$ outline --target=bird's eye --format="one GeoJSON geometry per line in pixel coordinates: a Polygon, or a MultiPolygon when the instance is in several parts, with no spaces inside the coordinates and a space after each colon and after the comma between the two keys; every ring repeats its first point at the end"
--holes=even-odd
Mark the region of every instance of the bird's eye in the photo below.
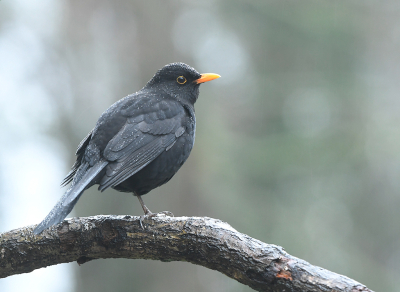
{"type": "Polygon", "coordinates": [[[187,80],[184,76],[180,76],[177,78],[177,82],[182,85],[183,83],[184,85],[187,81],[187,80]]]}

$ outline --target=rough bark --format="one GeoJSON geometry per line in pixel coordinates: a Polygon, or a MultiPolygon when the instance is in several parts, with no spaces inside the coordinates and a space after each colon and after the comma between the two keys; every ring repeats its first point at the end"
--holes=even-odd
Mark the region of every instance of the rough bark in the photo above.
{"type": "Polygon", "coordinates": [[[238,232],[226,223],[216,219],[199,217],[174,217],[160,216],[143,220],[143,229],[137,216],[95,216],[94,217],[69,219],[37,236],[32,233],[33,226],[24,227],[0,234],[0,278],[16,274],[31,272],[36,269],[61,263],[76,261],[81,264],[94,259],[107,258],[151,259],[165,261],[186,261],[216,270],[258,291],[346,291],[351,292],[372,291],[365,286],[349,278],[312,265],[285,252],[282,247],[265,243],[238,232]]]}

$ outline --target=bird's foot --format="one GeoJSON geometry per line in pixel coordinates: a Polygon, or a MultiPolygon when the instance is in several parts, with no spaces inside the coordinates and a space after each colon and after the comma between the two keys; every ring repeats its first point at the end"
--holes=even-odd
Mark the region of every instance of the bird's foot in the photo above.
{"type": "Polygon", "coordinates": [[[164,215],[165,216],[174,217],[174,214],[172,212],[168,211],[162,211],[157,213],[153,213],[149,210],[146,214],[140,216],[139,220],[141,228],[144,229],[143,224],[143,220],[145,219],[164,215]]]}

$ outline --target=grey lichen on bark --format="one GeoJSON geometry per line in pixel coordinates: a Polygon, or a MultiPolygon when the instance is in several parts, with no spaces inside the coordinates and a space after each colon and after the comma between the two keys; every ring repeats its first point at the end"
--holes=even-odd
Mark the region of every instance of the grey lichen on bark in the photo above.
{"type": "Polygon", "coordinates": [[[215,219],[203,217],[177,217],[159,216],[143,220],[143,229],[138,216],[100,216],[67,219],[60,224],[45,231],[38,235],[32,233],[33,226],[24,227],[0,234],[0,278],[32,271],[36,269],[61,263],[76,261],[80,264],[100,258],[148,259],[166,261],[185,261],[216,270],[258,291],[372,291],[365,286],[349,278],[312,265],[285,252],[282,247],[264,243],[239,232],[226,223],[215,219]]]}

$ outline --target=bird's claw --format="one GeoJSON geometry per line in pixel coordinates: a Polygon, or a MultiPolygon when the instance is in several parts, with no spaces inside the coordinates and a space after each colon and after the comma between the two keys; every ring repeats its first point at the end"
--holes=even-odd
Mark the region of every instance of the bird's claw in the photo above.
{"type": "Polygon", "coordinates": [[[170,217],[174,217],[174,214],[172,212],[168,211],[160,211],[162,212],[155,213],[149,212],[146,214],[140,216],[139,221],[141,227],[144,231],[143,222],[143,220],[149,218],[156,217],[160,215],[168,216],[170,217]]]}

